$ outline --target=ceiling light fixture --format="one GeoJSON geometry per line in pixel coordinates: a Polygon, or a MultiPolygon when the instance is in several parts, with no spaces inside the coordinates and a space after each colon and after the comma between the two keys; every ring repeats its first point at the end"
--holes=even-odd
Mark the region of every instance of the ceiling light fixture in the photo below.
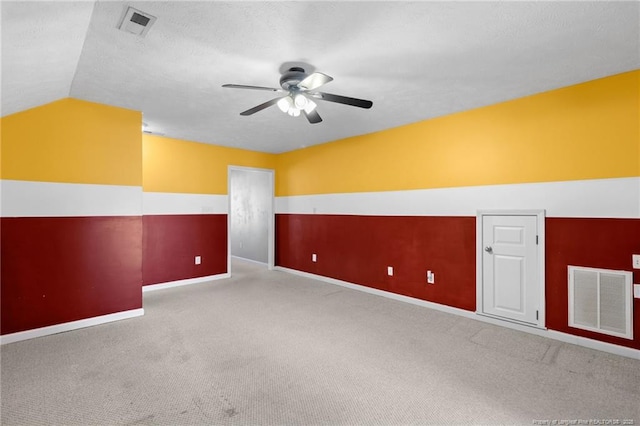
{"type": "Polygon", "coordinates": [[[303,109],[307,114],[312,112],[316,108],[317,104],[303,95],[299,93],[295,95],[289,95],[282,98],[277,102],[277,105],[281,111],[289,115],[294,117],[298,117],[303,109]]]}

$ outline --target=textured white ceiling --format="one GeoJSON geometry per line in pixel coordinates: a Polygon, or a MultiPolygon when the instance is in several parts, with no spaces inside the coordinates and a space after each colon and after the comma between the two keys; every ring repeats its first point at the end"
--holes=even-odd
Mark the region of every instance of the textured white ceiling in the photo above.
{"type": "Polygon", "coordinates": [[[2,115],[68,96],[142,111],[150,130],[177,138],[268,152],[281,152],[350,136],[368,133],[640,68],[640,2],[324,2],[262,2],[112,1],[63,3],[2,2],[2,115]],[[330,74],[335,80],[320,89],[327,92],[372,100],[375,106],[369,110],[318,101],[318,110],[324,121],[316,125],[308,124],[304,117],[292,118],[272,107],[246,118],[238,113],[275,97],[271,92],[224,89],[220,85],[230,83],[277,87],[282,68],[293,63],[309,64],[311,70],[330,74]],[[145,39],[119,31],[116,27],[127,4],[158,17],[145,39]]]}
{"type": "Polygon", "coordinates": [[[69,96],[73,79],[75,74],[93,9],[93,2],[72,3],[56,2],[8,2],[2,1],[0,5],[1,23],[1,111],[3,116],[37,106],[69,96]]]}

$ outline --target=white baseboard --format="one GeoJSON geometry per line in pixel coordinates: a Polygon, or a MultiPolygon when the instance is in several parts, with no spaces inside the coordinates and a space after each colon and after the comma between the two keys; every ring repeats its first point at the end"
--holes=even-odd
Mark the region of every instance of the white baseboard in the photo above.
{"type": "Polygon", "coordinates": [[[267,267],[269,263],[257,261],[255,260],[242,257],[234,255],[232,255],[231,258],[252,263],[261,265],[267,267]]]}
{"type": "Polygon", "coordinates": [[[480,315],[473,311],[469,311],[449,306],[427,301],[382,290],[371,288],[365,286],[305,272],[278,266],[273,269],[280,271],[360,291],[432,309],[465,317],[471,319],[521,331],[552,339],[630,358],[640,360],[640,350],[599,341],[552,330],[536,328],[480,315]]]}
{"type": "Polygon", "coordinates": [[[0,336],[0,345],[51,335],[93,326],[144,315],[144,308],[130,310],[104,315],[55,325],[19,332],[9,334],[0,336]]]}
{"type": "Polygon", "coordinates": [[[196,284],[221,279],[230,278],[232,274],[226,273],[221,274],[213,275],[173,281],[162,283],[148,285],[142,286],[143,293],[153,291],[182,286],[196,284]]]}
{"type": "Polygon", "coordinates": [[[595,340],[552,330],[546,330],[546,334],[543,336],[568,343],[618,355],[639,360],[640,360],[640,350],[635,349],[595,340]]]}
{"type": "Polygon", "coordinates": [[[310,273],[277,266],[273,269],[296,275],[329,283],[376,295],[433,309],[468,317],[475,318],[475,315],[468,311],[462,309],[414,298],[386,291],[368,287],[361,285],[310,273]]]}

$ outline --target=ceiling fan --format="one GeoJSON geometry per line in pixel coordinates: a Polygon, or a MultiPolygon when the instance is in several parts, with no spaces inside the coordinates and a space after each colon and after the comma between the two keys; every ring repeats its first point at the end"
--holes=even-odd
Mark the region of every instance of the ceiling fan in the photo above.
{"type": "Polygon", "coordinates": [[[311,124],[320,123],[322,119],[316,110],[316,104],[313,99],[321,100],[369,109],[374,105],[371,101],[316,91],[316,89],[330,82],[333,78],[325,74],[318,72],[307,74],[303,68],[295,66],[288,69],[280,78],[280,88],[271,88],[267,87],[232,84],[225,84],[221,87],[228,88],[259,90],[278,92],[285,95],[270,100],[240,113],[240,115],[248,116],[274,105],[278,106],[280,110],[294,117],[304,115],[311,124]]]}

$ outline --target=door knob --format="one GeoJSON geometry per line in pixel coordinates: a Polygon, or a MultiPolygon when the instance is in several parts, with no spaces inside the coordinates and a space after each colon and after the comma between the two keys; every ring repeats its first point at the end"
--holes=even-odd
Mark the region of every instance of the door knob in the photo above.
{"type": "Polygon", "coordinates": [[[493,253],[493,250],[491,246],[488,246],[483,249],[488,253],[491,254],[493,253]]]}

